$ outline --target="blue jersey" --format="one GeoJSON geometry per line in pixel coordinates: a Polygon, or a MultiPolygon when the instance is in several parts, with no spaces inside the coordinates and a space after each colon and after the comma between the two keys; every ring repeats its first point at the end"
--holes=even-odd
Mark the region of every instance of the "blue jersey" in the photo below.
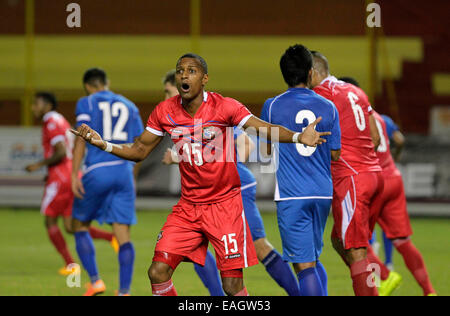
{"type": "MultiPolygon", "coordinates": [[[[76,108],[76,125],[77,127],[84,123],[89,126],[100,134],[104,140],[117,144],[133,143],[136,137],[140,136],[143,131],[143,124],[137,107],[129,100],[122,96],[109,91],[103,91],[79,99],[76,108]]],[[[87,153],[85,160],[85,169],[90,170],[98,166],[102,166],[118,164],[125,161],[116,156],[101,150],[94,146],[86,143],[87,153]]]]}
{"type": "MultiPolygon", "coordinates": [[[[239,175],[241,183],[241,188],[247,188],[250,186],[256,186],[256,180],[253,174],[237,155],[237,168],[239,175]]],[[[234,127],[234,138],[236,141],[238,137],[244,133],[240,128],[236,127],[234,127]]]]}
{"type": "Polygon", "coordinates": [[[332,135],[326,136],[327,142],[316,147],[308,147],[302,144],[275,144],[274,156],[277,163],[275,201],[281,201],[295,199],[309,199],[316,198],[331,199],[333,191],[331,172],[331,150],[339,150],[341,146],[341,135],[338,112],[333,103],[320,96],[311,90],[303,88],[290,88],[284,93],[274,98],[269,99],[265,102],[262,112],[261,118],[273,124],[281,125],[291,130],[300,132],[321,115],[322,121],[315,127],[319,131],[331,131],[332,135]]]}
{"type": "Polygon", "coordinates": [[[389,140],[390,139],[391,139],[393,135],[394,132],[399,130],[399,128],[389,116],[385,115],[381,115],[384,120],[386,124],[386,128],[389,140]]]}

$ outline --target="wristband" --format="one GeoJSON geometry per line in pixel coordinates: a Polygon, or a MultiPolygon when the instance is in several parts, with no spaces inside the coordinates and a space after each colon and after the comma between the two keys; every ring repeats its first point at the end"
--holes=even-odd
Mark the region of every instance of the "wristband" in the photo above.
{"type": "Polygon", "coordinates": [[[111,153],[113,149],[113,147],[112,143],[106,141],[105,144],[106,144],[106,148],[103,150],[106,152],[111,153]]]}
{"type": "Polygon", "coordinates": [[[293,143],[300,143],[299,136],[302,134],[298,132],[294,134],[292,140],[293,143]]]}

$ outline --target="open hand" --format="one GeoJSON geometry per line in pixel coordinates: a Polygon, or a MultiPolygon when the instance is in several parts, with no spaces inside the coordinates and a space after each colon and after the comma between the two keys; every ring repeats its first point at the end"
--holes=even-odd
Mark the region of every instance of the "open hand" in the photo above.
{"type": "Polygon", "coordinates": [[[165,153],[162,160],[162,163],[166,165],[170,165],[174,163],[176,163],[175,162],[172,157],[172,149],[168,148],[165,153]]]}
{"type": "Polygon", "coordinates": [[[41,167],[41,165],[37,163],[33,164],[31,164],[26,166],[25,169],[26,171],[31,173],[36,171],[40,169],[41,167]]]}
{"type": "Polygon", "coordinates": [[[82,138],[87,142],[103,150],[105,150],[106,146],[106,144],[98,133],[85,124],[83,124],[76,130],[72,129],[70,130],[73,134],[82,138]]]}
{"type": "Polygon", "coordinates": [[[331,135],[331,132],[319,132],[315,130],[316,126],[322,119],[322,117],[318,117],[314,122],[310,124],[304,129],[302,134],[301,135],[299,141],[303,144],[311,147],[315,147],[326,142],[326,139],[320,137],[324,136],[331,135]]]}

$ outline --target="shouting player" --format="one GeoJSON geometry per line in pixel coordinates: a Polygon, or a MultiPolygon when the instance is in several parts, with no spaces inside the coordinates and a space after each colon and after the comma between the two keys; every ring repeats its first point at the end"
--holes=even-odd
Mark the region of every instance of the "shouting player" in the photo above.
{"type": "MultiPolygon", "coordinates": [[[[243,162],[247,161],[251,153],[255,149],[255,145],[245,132],[235,126],[234,131],[234,136],[236,144],[237,160],[237,167],[241,183],[241,192],[243,200],[244,211],[250,230],[258,259],[265,267],[270,276],[291,296],[298,296],[299,294],[297,282],[290,268],[283,260],[281,256],[274,248],[266,238],[265,230],[261,215],[256,204],[256,190],[257,182],[251,171],[247,167],[243,162]]],[[[221,284],[218,275],[214,258],[210,252],[208,251],[204,267],[197,264],[194,265],[196,271],[212,295],[218,292],[218,288],[221,284]]],[[[175,80],[175,71],[168,73],[164,81],[166,97],[178,95],[175,80]]],[[[172,150],[168,148],[162,162],[166,164],[178,163],[176,156],[172,150]]]]}
{"type": "MultiPolygon", "coordinates": [[[[107,153],[85,142],[82,138],[77,138],[75,142],[72,175],[72,189],[76,198],[74,203],[73,218],[77,251],[84,268],[88,272],[91,282],[85,296],[92,296],[105,292],[104,282],[100,279],[95,256],[95,249],[88,231],[91,221],[95,220],[101,223],[105,222],[111,225],[120,246],[118,255],[120,270],[120,281],[119,296],[129,295],[132,278],[135,255],[135,251],[130,238],[130,226],[136,224],[135,203],[135,183],[133,171],[137,172],[134,164],[107,153]],[[84,173],[81,182],[77,175],[83,158],[85,154],[85,148],[87,152],[84,163],[84,173]]],[[[106,73],[102,70],[95,67],[86,71],[83,78],[83,83],[88,96],[80,99],[77,104],[76,109],[77,126],[88,125],[100,132],[103,138],[116,144],[126,144],[134,141],[143,131],[143,125],[138,109],[131,101],[110,91],[106,73]]]]}
{"type": "MultiPolygon", "coordinates": [[[[45,224],[50,240],[65,261],[65,266],[58,271],[62,275],[68,275],[72,273],[72,269],[68,268],[74,261],[68,249],[64,238],[58,226],[58,218],[62,216],[66,233],[72,234],[72,207],[74,197],[71,188],[70,176],[72,168],[72,147],[73,138],[69,131],[70,126],[66,119],[60,114],[56,112],[57,106],[57,101],[55,97],[52,93],[44,92],[38,92],[35,97],[32,107],[32,111],[36,119],[43,121],[42,132],[42,144],[44,151],[44,159],[26,167],[27,172],[33,172],[47,166],[48,171],[44,196],[42,202],[41,211],[45,216],[45,224]]],[[[112,234],[96,228],[91,227],[89,232],[92,237],[106,240],[111,242],[114,248],[117,242],[112,234]]]]}
{"type": "MultiPolygon", "coordinates": [[[[431,283],[423,258],[421,254],[411,241],[412,229],[410,224],[402,177],[394,162],[393,158],[390,152],[389,139],[389,134],[386,123],[382,116],[375,112],[374,113],[382,140],[377,152],[381,167],[383,168],[384,186],[383,193],[377,197],[371,207],[374,213],[379,213],[378,222],[387,236],[402,256],[407,267],[414,277],[422,289],[425,296],[435,296],[436,294],[431,283]]],[[[379,290],[381,296],[388,296],[401,284],[401,278],[399,274],[395,272],[390,272],[388,268],[383,264],[369,246],[368,251],[369,259],[381,267],[380,271],[381,285],[379,290]]]]}
{"type": "MultiPolygon", "coordinates": [[[[194,268],[204,285],[208,290],[211,296],[224,296],[224,294],[219,274],[217,269],[216,262],[212,253],[208,250],[206,254],[205,262],[204,266],[194,263],[194,268]]],[[[164,87],[165,99],[166,100],[175,96],[180,95],[176,86],[175,73],[177,72],[174,70],[170,70],[164,78],[163,83],[164,87]]],[[[169,148],[166,152],[163,158],[162,162],[167,165],[180,162],[177,159],[177,155],[169,148]]]]}
{"type": "Polygon", "coordinates": [[[146,130],[133,144],[125,146],[114,145],[102,139],[98,133],[84,123],[75,133],[98,148],[128,160],[143,161],[160,142],[165,133],[169,133],[177,147],[177,153],[181,160],[179,164],[182,187],[182,197],[169,216],[159,235],[152,264],[149,271],[153,295],[177,295],[171,278],[180,261],[187,260],[203,265],[208,245],[210,241],[216,252],[217,265],[221,273],[223,288],[226,294],[243,296],[248,294],[243,281],[243,268],[257,264],[257,258],[244,212],[240,188],[239,176],[236,166],[232,127],[237,126],[246,128],[251,127],[269,139],[278,132],[280,142],[297,142],[312,146],[319,145],[327,141],[320,136],[330,135],[330,132],[317,132],[315,128],[322,118],[319,118],[306,128],[303,133],[293,132],[285,128],[267,123],[253,116],[246,107],[234,99],[223,97],[219,94],[203,91],[209,79],[207,64],[203,58],[194,54],[186,54],[179,58],[176,67],[176,83],[180,95],[169,99],[159,104],[149,117],[146,130]]]}
{"type": "Polygon", "coordinates": [[[312,84],[314,91],[333,102],[338,109],[342,136],[342,150],[340,160],[332,162],[333,194],[332,206],[334,219],[332,238],[333,245],[350,269],[354,292],[358,296],[377,296],[378,292],[374,283],[368,282],[371,275],[370,263],[367,257],[367,250],[376,218],[376,214],[371,214],[369,206],[373,203],[376,196],[382,192],[383,186],[383,179],[380,166],[375,151],[381,141],[367,96],[361,89],[351,84],[341,81],[330,75],[328,62],[325,56],[317,52],[313,52],[313,69],[312,84]]]}
{"type": "MultiPolygon", "coordinates": [[[[327,275],[325,269],[319,260],[323,246],[323,234],[331,206],[333,187],[331,176],[331,160],[335,161],[339,158],[341,146],[340,137],[339,115],[333,103],[318,95],[313,91],[308,89],[312,73],[312,56],[309,50],[302,45],[295,45],[288,48],[280,60],[280,66],[283,77],[289,88],[286,92],[265,102],[262,112],[261,118],[271,123],[282,125],[292,130],[301,131],[319,116],[323,118],[318,130],[331,130],[332,134],[325,145],[318,147],[308,147],[301,144],[280,144],[275,147],[278,166],[276,174],[276,185],[275,200],[277,204],[278,223],[282,240],[284,260],[292,262],[299,281],[301,296],[327,296],[327,275]]],[[[270,143],[266,151],[271,152],[270,143]]]]}

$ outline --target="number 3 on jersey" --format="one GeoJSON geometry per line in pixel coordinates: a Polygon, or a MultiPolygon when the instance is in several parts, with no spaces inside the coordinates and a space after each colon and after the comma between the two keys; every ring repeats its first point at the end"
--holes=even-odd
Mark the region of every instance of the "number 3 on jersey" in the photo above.
{"type": "Polygon", "coordinates": [[[129,111],[126,105],[120,102],[114,102],[111,107],[110,102],[98,102],[99,108],[103,113],[103,139],[107,141],[115,140],[118,141],[127,141],[128,137],[128,133],[124,131],[124,129],[129,117],[129,111]],[[113,131],[112,121],[112,117],[119,117],[113,131]]]}
{"type": "MultiPolygon", "coordinates": [[[[303,124],[305,119],[307,120],[306,126],[307,126],[316,120],[316,116],[312,111],[308,110],[303,110],[299,112],[298,112],[296,116],[295,122],[298,124],[303,124]]],[[[301,156],[308,157],[310,156],[316,151],[317,147],[312,147],[306,146],[302,144],[296,144],[297,151],[298,151],[301,156]]],[[[303,132],[306,127],[302,129],[302,133],[303,132]]]]}

